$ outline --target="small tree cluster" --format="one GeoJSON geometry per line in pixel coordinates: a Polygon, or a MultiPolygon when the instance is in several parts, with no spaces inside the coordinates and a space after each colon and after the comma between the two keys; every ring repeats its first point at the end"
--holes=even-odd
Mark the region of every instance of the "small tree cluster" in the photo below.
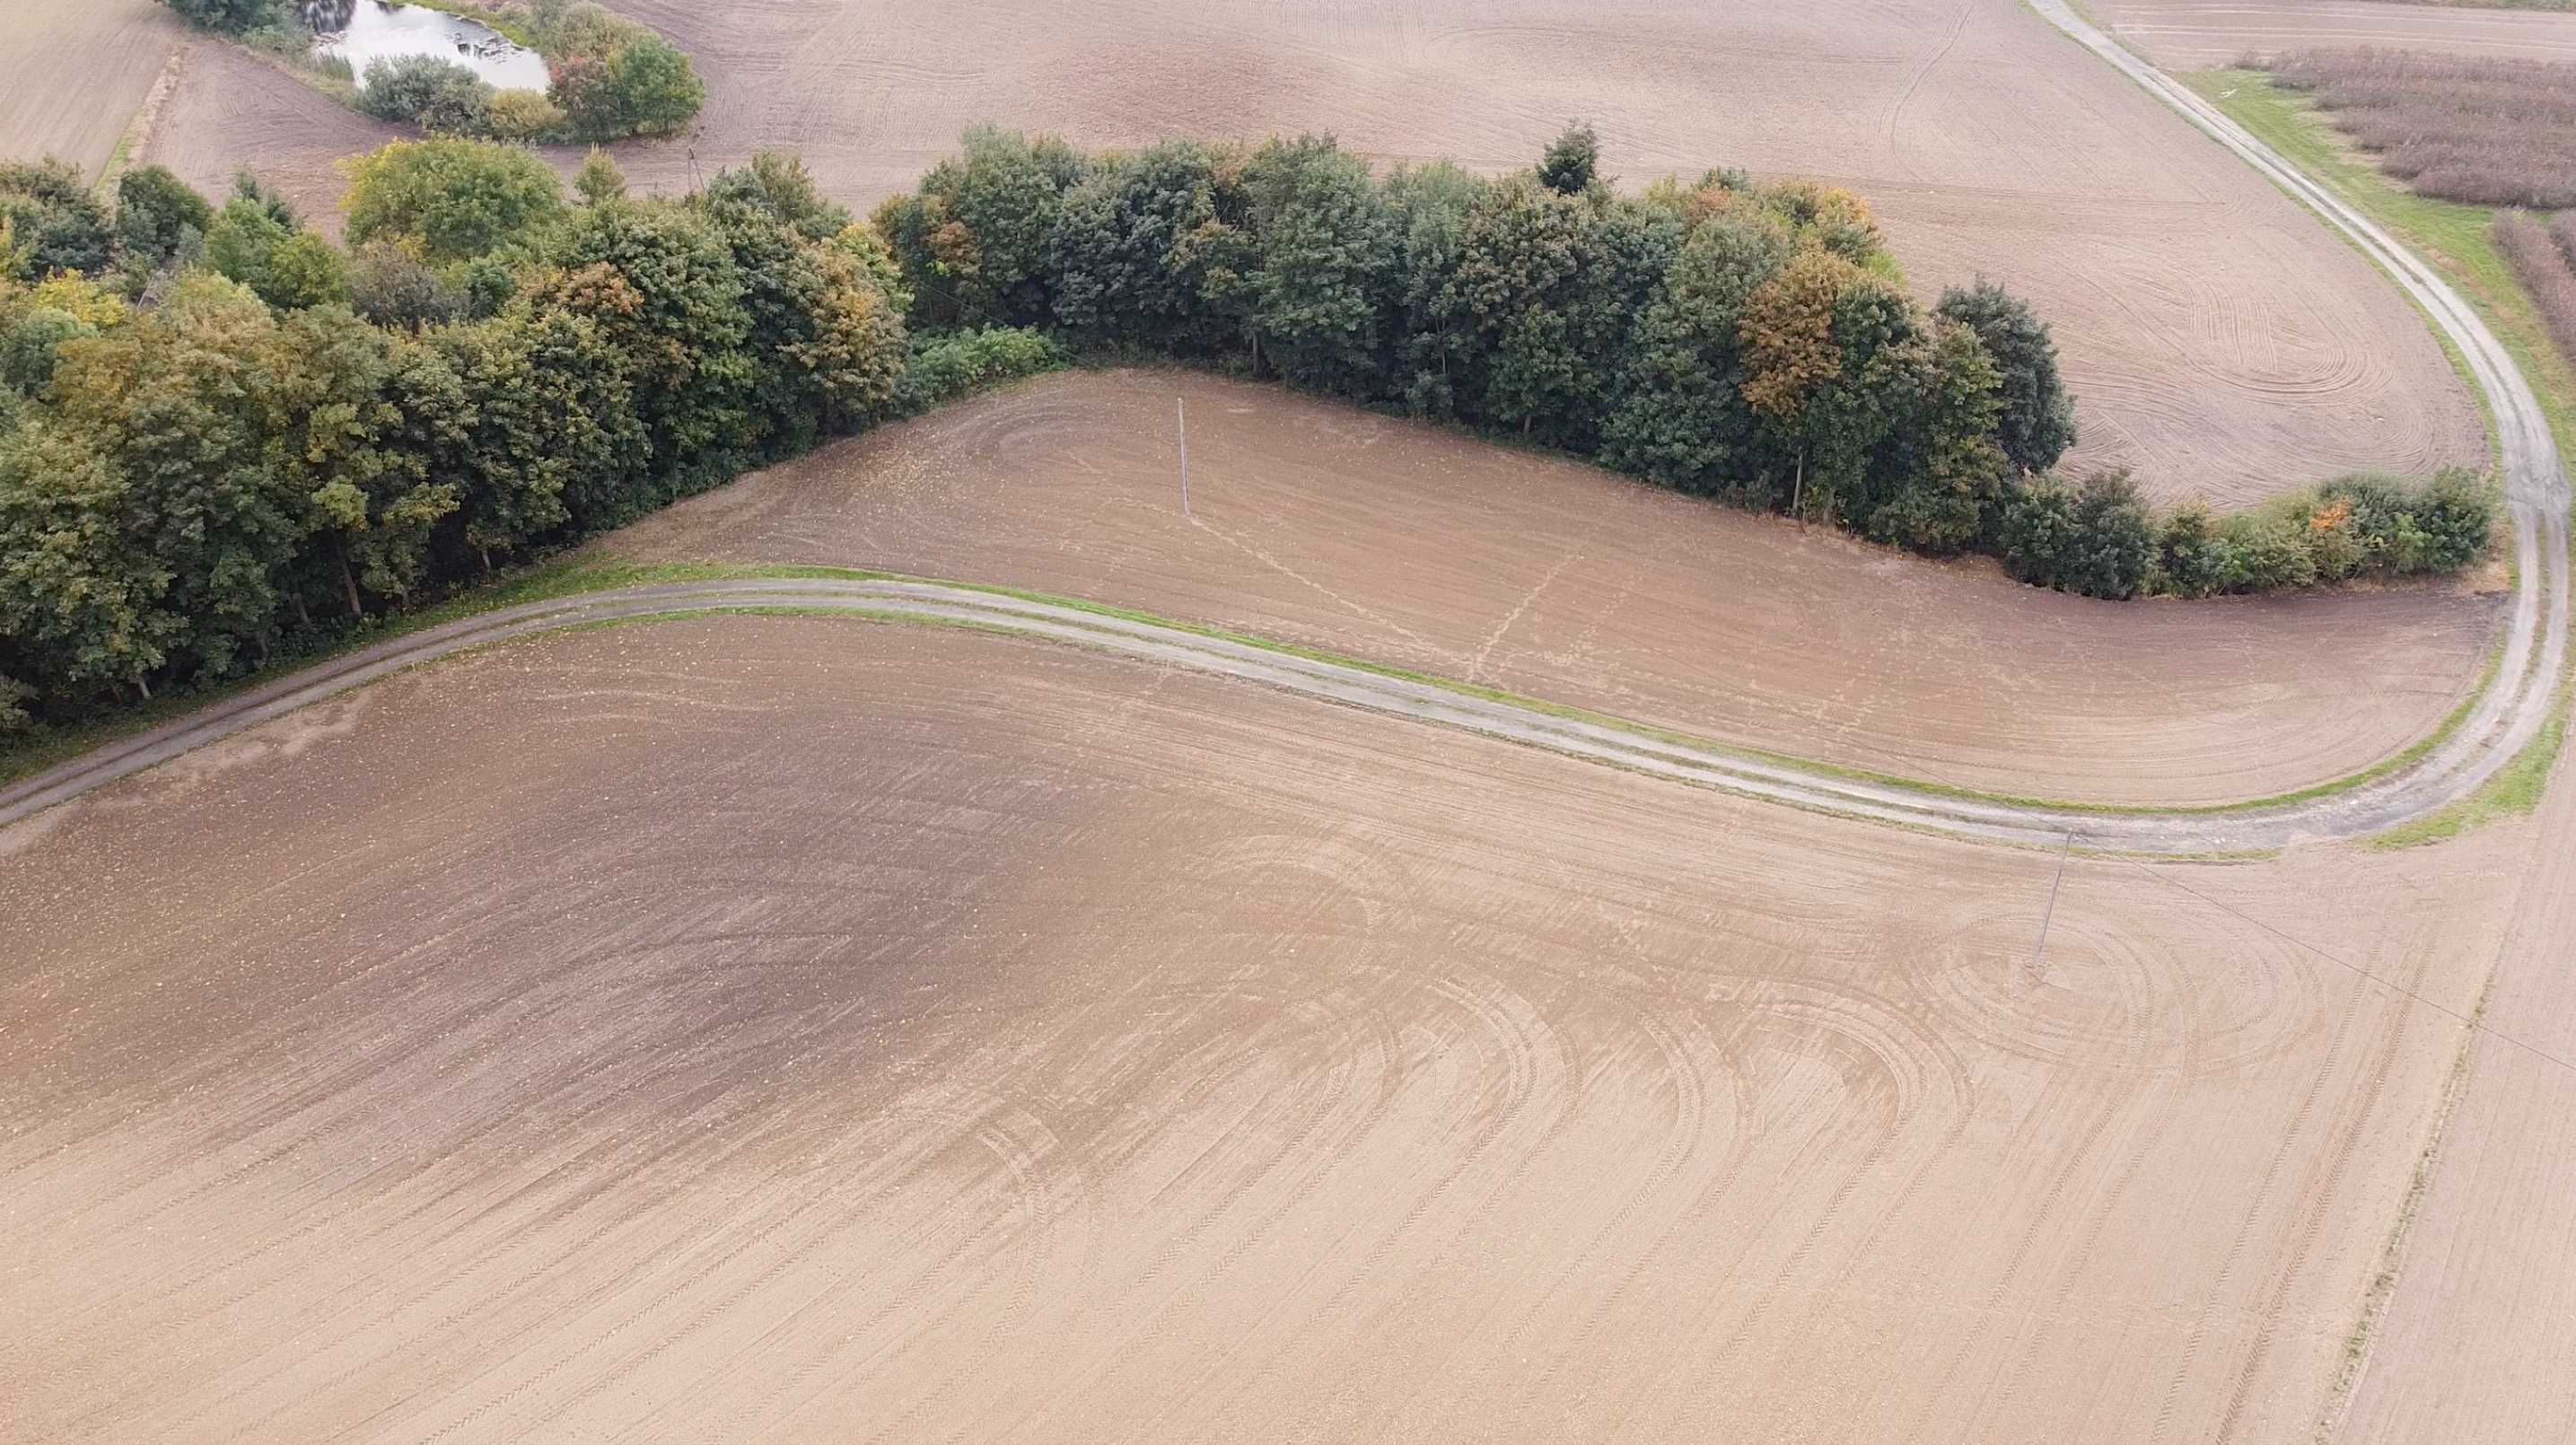
{"type": "MultiPolygon", "coordinates": [[[[895,411],[910,348],[899,310],[876,279],[890,263],[791,159],[763,157],[680,202],[630,202],[599,177],[599,201],[567,208],[546,168],[512,147],[453,140],[398,145],[354,165],[350,257],[251,182],[215,209],[162,175],[137,184],[109,232],[169,264],[142,280],[114,254],[91,269],[0,285],[0,718],[67,717],[164,687],[225,677],[493,565],[629,519],[703,484],[895,411]]],[[[986,338],[954,370],[1019,365],[1009,338],[986,338]]]]}
{"type": "Polygon", "coordinates": [[[536,0],[531,19],[540,50],[547,58],[550,80],[548,97],[573,138],[597,141],[633,135],[675,134],[696,116],[704,101],[704,87],[686,54],[653,31],[615,15],[591,0],[536,0]]]}
{"type": "Polygon", "coordinates": [[[545,94],[530,90],[498,90],[462,64],[437,56],[409,56],[370,61],[354,98],[360,111],[386,121],[414,124],[429,135],[536,142],[563,138],[571,134],[570,118],[545,94]]]}

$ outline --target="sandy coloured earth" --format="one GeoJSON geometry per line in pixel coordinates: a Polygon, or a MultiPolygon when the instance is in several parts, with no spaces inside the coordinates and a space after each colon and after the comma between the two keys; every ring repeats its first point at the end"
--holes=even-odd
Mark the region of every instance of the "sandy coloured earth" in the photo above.
{"type": "Polygon", "coordinates": [[[59,156],[93,178],[102,170],[186,31],[167,9],[151,0],[10,0],[0,16],[0,162],[59,156]]]}
{"type": "Polygon", "coordinates": [[[1051,1438],[2129,1439],[2304,1439],[2463,1034],[2357,969],[2467,1011],[2496,952],[2526,836],[2509,830],[2446,849],[2438,885],[2416,857],[2315,851],[2263,866],[2135,865],[1986,849],[1726,799],[1476,739],[1030,642],[787,617],[566,634],[471,655],[292,717],[1,833],[0,1027],[0,1275],[44,1335],[18,1343],[0,1435],[35,1438],[1051,1438]]]}
{"type": "MultiPolygon", "coordinates": [[[[691,51],[710,88],[704,115],[686,140],[620,148],[638,182],[678,189],[766,147],[802,153],[830,195],[862,207],[915,181],[972,124],[995,121],[1104,146],[1181,134],[1248,137],[1316,129],[1381,159],[1449,157],[1496,170],[1527,164],[1572,115],[1599,126],[1609,169],[1631,182],[1723,164],[1847,183],[1875,203],[1918,290],[1994,276],[2026,295],[2054,327],[2081,405],[2079,466],[2131,466],[2152,495],[2236,504],[2358,467],[2412,472],[2484,454],[2478,414],[2417,315],[2365,262],[2292,203],[2013,0],[1909,0],[1888,4],[1655,3],[1598,12],[1534,0],[1404,0],[1404,4],[1283,6],[1260,0],[1108,0],[1045,7],[945,0],[786,0],[760,6],[636,0],[623,6],[691,51]]],[[[219,45],[194,45],[148,155],[205,187],[223,187],[246,157],[318,214],[338,204],[336,161],[398,134],[329,102],[272,66],[219,45]]]]}

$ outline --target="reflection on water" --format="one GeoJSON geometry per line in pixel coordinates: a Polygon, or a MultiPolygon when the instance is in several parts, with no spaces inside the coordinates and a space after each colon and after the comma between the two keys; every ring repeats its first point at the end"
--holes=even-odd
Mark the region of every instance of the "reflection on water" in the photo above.
{"type": "Polygon", "coordinates": [[[369,62],[408,56],[436,56],[462,64],[496,87],[544,90],[549,80],[544,59],[476,21],[419,6],[390,3],[386,0],[299,0],[299,15],[317,37],[316,54],[344,58],[362,82],[369,62]]]}

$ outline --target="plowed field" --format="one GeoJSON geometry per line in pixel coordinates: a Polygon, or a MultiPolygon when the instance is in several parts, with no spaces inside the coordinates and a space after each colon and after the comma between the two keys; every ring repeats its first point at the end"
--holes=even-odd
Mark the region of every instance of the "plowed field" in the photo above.
{"type": "MultiPolygon", "coordinates": [[[[94,177],[104,165],[185,31],[178,21],[153,0],[11,0],[0,12],[0,161],[57,156],[94,177]]],[[[254,150],[239,155],[244,162],[257,158],[254,150]]]]}
{"type": "MultiPolygon", "coordinates": [[[[1450,156],[1491,169],[1526,164],[1571,115],[1599,125],[1610,169],[1633,182],[1713,164],[1827,177],[1872,196],[1921,290],[1993,275],[2027,294],[2054,325],[2082,403],[2083,463],[2132,466],[2153,495],[2237,503],[2358,466],[2410,471],[2483,454],[2479,417],[2420,318],[2367,263],[2246,169],[2012,0],[1571,7],[1537,0],[1286,6],[1255,0],[1110,0],[1044,7],[945,0],[788,0],[767,4],[633,0],[621,7],[669,32],[694,54],[710,92],[692,135],[623,153],[639,180],[678,188],[765,147],[802,151],[830,193],[859,205],[909,184],[975,122],[1054,130],[1091,145],[1131,144],[1177,133],[1239,137],[1319,129],[1380,158],[1450,156]]],[[[207,47],[152,151],[200,184],[219,185],[248,160],[324,211],[337,199],[330,161],[381,142],[382,132],[247,57],[207,47]]]]}
{"type": "Polygon", "coordinates": [[[1911,557],[1350,408],[1185,373],[1124,372],[1048,378],[814,454],[628,528],[601,548],[621,557],[863,566],[1047,590],[1319,646],[1833,762],[1984,790],[2154,804],[2229,802],[2302,787],[2367,766],[2433,727],[2476,677],[2499,620],[2501,595],[2428,589],[2184,605],[2104,603],[2017,587],[1984,568],[1943,569],[1911,557]],[[1180,507],[1176,408],[1187,404],[1192,510],[1180,507]]]}
{"type": "Polygon", "coordinates": [[[2504,928],[2503,844],[2455,848],[2441,888],[2411,859],[2323,852],[2263,866],[2142,866],[1979,848],[1759,806],[1413,724],[1033,644],[839,621],[744,618],[573,634],[454,660],[273,724],[0,834],[0,1032],[0,1270],[14,1306],[0,1433],[15,1438],[1447,1439],[2305,1440],[2462,1034],[2356,969],[2465,1010],[2504,928]]]}

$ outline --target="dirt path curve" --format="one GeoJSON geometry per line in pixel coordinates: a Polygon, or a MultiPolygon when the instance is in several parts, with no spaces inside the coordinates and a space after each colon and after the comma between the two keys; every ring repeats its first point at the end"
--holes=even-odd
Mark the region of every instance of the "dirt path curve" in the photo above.
{"type": "Polygon", "coordinates": [[[1271,686],[1323,700],[1455,727],[1612,766],[1794,805],[1993,842],[2045,847],[2073,845],[2139,854],[2186,855],[2269,850],[2306,838],[2364,836],[2431,811],[2471,791],[2505,759],[2514,718],[2485,733],[2463,729],[2408,770],[2335,795],[2288,805],[2196,813],[2080,809],[1964,795],[1934,786],[1868,778],[1808,763],[1752,755],[1611,719],[1569,716],[1549,707],[1135,617],[1106,614],[1075,602],[1042,600],[935,581],[781,578],[668,583],[611,590],[507,608],[393,640],[300,673],[199,715],[143,734],[0,791],[0,826],[324,698],[457,651],[549,630],[656,616],[790,610],[1001,630],[1271,686]]]}

